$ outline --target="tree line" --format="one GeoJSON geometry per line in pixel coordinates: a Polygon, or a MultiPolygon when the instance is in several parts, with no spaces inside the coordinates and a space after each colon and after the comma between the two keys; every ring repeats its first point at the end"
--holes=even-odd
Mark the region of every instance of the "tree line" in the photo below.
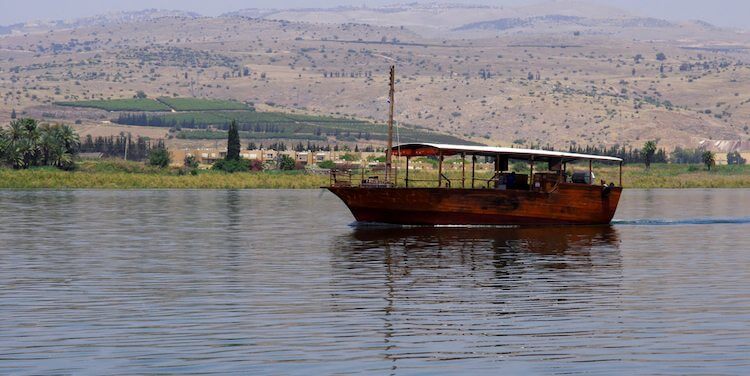
{"type": "Polygon", "coordinates": [[[257,144],[251,141],[247,146],[247,150],[255,150],[264,149],[278,151],[294,150],[296,152],[301,152],[308,151],[312,152],[327,151],[343,151],[366,152],[375,152],[380,150],[371,145],[361,148],[357,145],[355,145],[353,150],[347,145],[342,145],[341,147],[337,144],[332,145],[328,144],[319,144],[308,142],[305,144],[301,142],[292,145],[288,145],[283,142],[274,142],[266,147],[263,143],[257,144]]]}
{"type": "Polygon", "coordinates": [[[163,140],[158,140],[155,142],[149,139],[138,136],[133,138],[129,135],[121,134],[117,136],[99,137],[94,138],[90,135],[86,136],[83,142],[80,143],[79,151],[87,153],[101,153],[106,157],[112,157],[121,158],[133,161],[143,161],[147,159],[152,151],[156,149],[165,149],[163,140]]]}
{"type": "MultiPolygon", "coordinates": [[[[574,153],[601,155],[611,156],[621,158],[625,164],[632,163],[644,163],[645,159],[644,154],[644,150],[638,148],[626,147],[618,145],[614,145],[610,147],[598,146],[587,146],[584,147],[580,146],[571,146],[568,151],[574,153]]],[[[650,163],[667,163],[668,159],[666,151],[662,148],[654,150],[650,163]]]]}
{"type": "MultiPolygon", "coordinates": [[[[368,140],[381,138],[380,135],[373,136],[370,132],[364,132],[360,131],[356,132],[348,131],[337,128],[325,128],[318,126],[313,129],[303,129],[291,119],[287,122],[277,122],[257,121],[234,123],[238,130],[242,132],[267,133],[293,133],[306,134],[310,133],[319,137],[324,134],[327,136],[342,137],[346,139],[361,139],[368,140]]],[[[129,113],[119,114],[115,122],[116,124],[175,128],[179,131],[181,128],[192,129],[207,129],[211,127],[221,130],[229,130],[233,120],[228,120],[213,122],[210,127],[207,121],[193,118],[182,120],[165,118],[160,116],[152,116],[145,114],[129,113]]]]}

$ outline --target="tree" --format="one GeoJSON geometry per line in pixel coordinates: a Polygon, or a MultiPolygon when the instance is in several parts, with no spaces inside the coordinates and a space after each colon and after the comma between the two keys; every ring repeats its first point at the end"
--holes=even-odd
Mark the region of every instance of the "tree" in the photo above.
{"type": "Polygon", "coordinates": [[[727,163],[730,165],[743,165],[747,162],[738,151],[733,151],[735,152],[729,153],[727,155],[727,163]]]}
{"type": "Polygon", "coordinates": [[[41,161],[37,162],[42,165],[53,166],[66,170],[74,168],[74,157],[77,148],[80,143],[79,137],[68,125],[57,125],[53,126],[47,125],[43,125],[40,129],[39,148],[41,161]]]}
{"type": "Polygon", "coordinates": [[[139,99],[143,99],[147,98],[147,94],[146,96],[145,92],[138,90],[134,97],[135,98],[139,99]]]}
{"type": "Polygon", "coordinates": [[[184,167],[187,168],[192,169],[196,169],[200,166],[199,165],[198,161],[195,156],[191,155],[187,155],[184,159],[184,167]]]}
{"type": "Polygon", "coordinates": [[[711,170],[711,166],[715,165],[715,155],[713,152],[709,151],[704,151],[702,155],[702,161],[709,171],[711,170]]]}
{"type": "Polygon", "coordinates": [[[11,119],[14,120],[18,117],[17,116],[15,109],[12,109],[11,115],[11,119]]]}
{"type": "Polygon", "coordinates": [[[40,152],[39,144],[41,136],[38,127],[37,121],[33,119],[18,119],[10,123],[10,127],[8,131],[5,158],[7,162],[17,169],[24,169],[36,165],[40,152]]]}
{"type": "Polygon", "coordinates": [[[226,160],[240,160],[240,149],[241,151],[240,139],[236,121],[233,120],[229,128],[228,135],[228,142],[226,160]]]}
{"type": "Polygon", "coordinates": [[[650,165],[657,150],[657,141],[651,140],[645,143],[643,148],[641,151],[641,155],[644,161],[646,168],[650,168],[650,165]]]}
{"type": "Polygon", "coordinates": [[[294,159],[287,155],[281,155],[280,159],[279,160],[279,169],[282,170],[294,170],[296,165],[294,159]]]}
{"type": "Polygon", "coordinates": [[[164,147],[159,147],[154,149],[153,149],[149,155],[148,162],[149,165],[164,168],[168,166],[171,162],[171,158],[168,150],[164,147]]]}
{"type": "Polygon", "coordinates": [[[11,122],[8,130],[0,130],[0,158],[15,169],[23,169],[35,166],[52,166],[64,169],[72,169],[74,165],[74,158],[79,145],[79,136],[69,127],[65,125],[47,125],[39,126],[35,119],[18,119],[11,122]]]}
{"type": "Polygon", "coordinates": [[[656,59],[659,61],[665,61],[666,59],[666,55],[662,52],[660,52],[656,54],[656,59]]]}

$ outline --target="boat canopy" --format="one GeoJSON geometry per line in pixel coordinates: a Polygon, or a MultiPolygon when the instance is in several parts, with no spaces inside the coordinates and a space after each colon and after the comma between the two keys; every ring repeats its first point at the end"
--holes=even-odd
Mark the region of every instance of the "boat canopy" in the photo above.
{"type": "Polygon", "coordinates": [[[468,155],[489,156],[503,155],[511,159],[529,160],[533,159],[537,161],[562,160],[562,162],[568,162],[578,160],[586,160],[616,162],[622,162],[621,158],[606,156],[593,155],[555,151],[501,147],[458,145],[425,143],[408,143],[399,145],[392,147],[392,155],[408,157],[421,156],[450,156],[464,154],[468,155]]]}

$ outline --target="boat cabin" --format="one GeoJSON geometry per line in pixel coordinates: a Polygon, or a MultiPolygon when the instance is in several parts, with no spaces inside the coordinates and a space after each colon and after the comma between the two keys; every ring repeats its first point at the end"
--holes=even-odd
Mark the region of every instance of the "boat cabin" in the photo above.
{"type": "MultiPolygon", "coordinates": [[[[423,143],[411,143],[394,146],[391,151],[394,156],[406,158],[405,185],[409,188],[410,181],[409,172],[410,160],[414,157],[436,157],[438,161],[438,187],[455,188],[486,188],[520,190],[551,191],[560,184],[596,184],[593,168],[593,162],[614,162],[619,164],[619,179],[618,186],[622,187],[622,159],[613,157],[543,150],[500,147],[474,146],[423,143]],[[461,181],[450,180],[442,171],[445,157],[461,156],[461,181]],[[476,165],[478,157],[483,157],[494,161],[493,176],[488,179],[478,179],[476,175],[476,165]],[[510,160],[527,161],[529,168],[529,174],[519,174],[510,170],[510,160]],[[577,161],[588,161],[588,171],[579,171],[568,175],[568,164],[577,161]],[[467,178],[467,156],[470,164],[467,178]]],[[[608,182],[611,186],[615,186],[613,182],[608,182]]]]}
{"type": "MultiPolygon", "coordinates": [[[[423,186],[428,182],[440,188],[455,188],[517,190],[544,192],[552,192],[562,184],[569,185],[589,185],[600,184],[596,180],[593,169],[593,162],[619,163],[619,182],[606,182],[602,185],[622,187],[622,158],[545,150],[500,147],[476,146],[424,143],[408,143],[392,147],[391,156],[398,158],[405,158],[405,171],[401,173],[397,167],[383,170],[385,176],[361,171],[361,187],[408,187],[423,186]],[[410,174],[412,161],[414,157],[426,157],[437,160],[437,176],[428,180],[415,178],[410,174]],[[446,176],[445,158],[460,156],[460,178],[446,176]],[[493,166],[491,176],[487,178],[486,167],[480,175],[477,170],[478,161],[485,163],[491,162],[493,166]],[[511,171],[511,161],[528,163],[528,167],[522,172],[511,171]],[[585,163],[584,170],[571,171],[571,163],[585,163]]],[[[350,171],[348,178],[342,178],[342,172],[333,172],[332,185],[351,186],[353,176],[358,175],[350,171]]]]}

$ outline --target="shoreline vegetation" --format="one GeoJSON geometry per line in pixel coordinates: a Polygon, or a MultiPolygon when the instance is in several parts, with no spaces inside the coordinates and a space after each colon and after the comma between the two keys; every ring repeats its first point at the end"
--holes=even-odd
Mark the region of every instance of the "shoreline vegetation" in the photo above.
{"type": "MultiPolygon", "coordinates": [[[[177,168],[161,168],[148,166],[143,163],[118,160],[81,161],[73,171],[65,171],[50,167],[38,167],[22,170],[0,168],[0,189],[316,189],[329,184],[329,175],[300,171],[272,171],[233,173],[205,170],[189,173],[177,168]]],[[[623,184],[626,189],[641,188],[750,188],[750,165],[716,166],[709,171],[702,165],[668,164],[652,164],[648,170],[641,165],[626,165],[623,169],[623,184]]],[[[603,178],[608,182],[618,182],[618,166],[595,166],[594,170],[598,181],[603,178]]],[[[436,171],[411,171],[411,179],[436,179],[436,171]]],[[[447,172],[448,177],[454,181],[453,186],[460,187],[460,170],[447,172]]],[[[478,179],[489,173],[485,171],[477,173],[478,179]]],[[[399,180],[403,183],[403,170],[399,170],[399,180]]]]}

